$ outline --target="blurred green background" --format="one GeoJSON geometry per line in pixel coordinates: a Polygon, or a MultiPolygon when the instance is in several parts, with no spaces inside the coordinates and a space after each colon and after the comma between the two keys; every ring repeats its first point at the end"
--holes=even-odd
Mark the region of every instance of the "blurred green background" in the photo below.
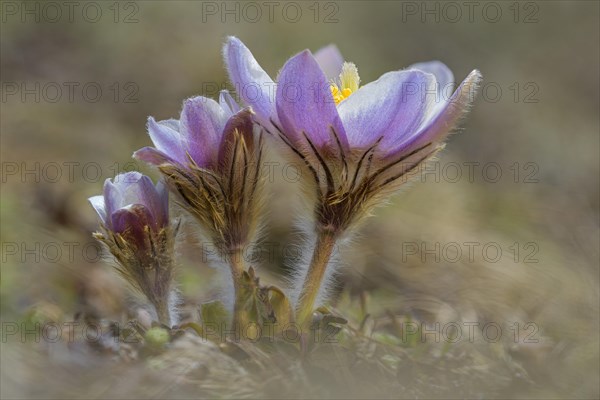
{"type": "MultiPolygon", "coordinates": [[[[346,267],[340,280],[341,297],[368,291],[370,312],[387,309],[435,320],[446,306],[456,315],[506,324],[510,321],[535,322],[544,344],[514,349],[535,385],[503,386],[502,396],[598,397],[599,301],[599,5],[598,1],[474,2],[469,7],[462,2],[345,1],[328,2],[190,2],[186,1],[76,2],[72,14],[64,3],[3,1],[0,39],[2,96],[0,116],[2,179],[0,203],[2,255],[1,298],[2,321],[18,321],[39,310],[61,321],[72,319],[75,313],[90,309],[107,318],[119,318],[122,298],[121,285],[95,255],[90,233],[96,228],[96,217],[86,198],[100,193],[104,179],[137,166],[157,178],[155,172],[131,162],[132,151],[151,143],[144,128],[148,115],[161,119],[177,118],[183,99],[195,95],[215,96],[218,88],[229,88],[220,50],[227,35],[239,36],[273,78],[288,57],[305,48],[314,50],[335,42],[347,59],[357,64],[363,84],[377,79],[384,72],[404,68],[413,63],[437,59],[450,66],[458,82],[476,67],[485,77],[475,103],[459,134],[453,136],[431,173],[395,197],[389,207],[378,210],[342,257],[346,267]],[[474,260],[452,261],[453,257],[407,253],[407,243],[432,248],[455,242],[466,253],[466,242],[479,242],[474,260]],[[502,248],[501,261],[488,262],[480,251],[487,242],[502,248]],[[456,180],[450,166],[460,165],[462,176],[456,180]]],[[[270,216],[265,240],[284,246],[295,243],[293,203],[299,186],[282,178],[282,168],[276,168],[269,203],[270,216]]],[[[180,287],[191,305],[215,296],[214,275],[201,261],[194,239],[182,248],[180,287]]],[[[3,392],[11,396],[39,396],[35,388],[23,390],[28,356],[9,350],[2,340],[3,392]]],[[[276,256],[263,261],[259,271],[268,280],[281,283],[285,253],[275,251],[276,256]]]]}

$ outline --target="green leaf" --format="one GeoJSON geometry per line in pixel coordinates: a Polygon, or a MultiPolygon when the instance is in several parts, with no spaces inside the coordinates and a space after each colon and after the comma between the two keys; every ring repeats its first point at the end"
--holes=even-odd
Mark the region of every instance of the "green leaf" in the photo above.
{"type": "Polygon", "coordinates": [[[210,334],[215,334],[219,337],[222,337],[221,333],[226,330],[231,320],[231,316],[221,301],[212,301],[212,302],[208,302],[201,305],[201,312],[203,331],[207,336],[210,334]]]}
{"type": "Polygon", "coordinates": [[[270,286],[268,289],[269,295],[269,301],[276,321],[273,324],[275,334],[278,334],[288,327],[294,322],[293,309],[289,300],[285,295],[282,290],[274,286],[270,286]]]}

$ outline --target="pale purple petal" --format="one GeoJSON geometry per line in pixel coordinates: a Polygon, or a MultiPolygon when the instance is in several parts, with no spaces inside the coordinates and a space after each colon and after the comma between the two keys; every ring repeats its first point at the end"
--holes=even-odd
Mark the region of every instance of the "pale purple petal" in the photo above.
{"type": "Polygon", "coordinates": [[[219,95],[219,103],[222,108],[229,114],[227,115],[232,115],[238,112],[241,108],[239,105],[227,90],[222,90],[219,95]]]}
{"type": "Polygon", "coordinates": [[[362,148],[369,147],[382,137],[378,149],[383,152],[401,142],[419,127],[425,115],[428,102],[433,101],[434,96],[427,96],[434,90],[435,80],[433,75],[416,70],[407,70],[386,73],[377,80],[362,87],[339,104],[338,109],[351,147],[362,148]]]}
{"type": "Polygon", "coordinates": [[[180,124],[179,120],[175,119],[167,119],[169,120],[164,120],[157,122],[160,124],[164,125],[177,132],[181,131],[180,130],[180,124]]]}
{"type": "Polygon", "coordinates": [[[107,224],[111,227],[112,220],[111,216],[115,211],[121,207],[121,195],[119,190],[113,183],[110,179],[106,179],[103,190],[105,202],[105,207],[107,218],[107,224]]]}
{"type": "Polygon", "coordinates": [[[450,69],[443,63],[439,61],[431,61],[411,65],[408,69],[417,69],[435,76],[436,82],[436,92],[435,101],[428,103],[428,109],[426,113],[426,117],[423,122],[423,125],[428,122],[433,118],[445,107],[447,102],[453,94],[454,88],[454,76],[450,69]]]}
{"type": "Polygon", "coordinates": [[[274,96],[276,85],[269,75],[263,70],[247,47],[238,39],[234,37],[229,37],[223,48],[224,59],[232,82],[239,97],[246,103],[251,106],[256,114],[255,117],[260,124],[271,129],[273,128],[270,122],[271,118],[275,117],[274,96]]]}
{"type": "Polygon", "coordinates": [[[337,79],[341,71],[344,60],[342,55],[336,45],[332,44],[327,46],[320,49],[314,53],[314,56],[319,65],[329,80],[337,79]]]}
{"type": "Polygon", "coordinates": [[[88,200],[97,213],[101,220],[103,224],[106,224],[107,216],[105,207],[105,203],[104,196],[102,195],[99,195],[91,197],[88,200]]]}
{"type": "MultiPolygon", "coordinates": [[[[166,221],[162,221],[162,200],[159,196],[155,186],[150,178],[140,174],[137,180],[133,180],[122,190],[124,206],[129,206],[135,204],[140,204],[148,209],[152,216],[152,221],[158,226],[162,226],[166,221]]],[[[133,174],[130,179],[134,179],[133,174]]]]}
{"type": "Polygon", "coordinates": [[[323,72],[310,52],[306,50],[291,58],[284,66],[279,77],[276,100],[277,111],[284,134],[293,142],[297,143],[302,141],[303,133],[307,135],[316,147],[322,147],[333,143],[332,132],[332,127],[338,135],[343,146],[347,146],[347,139],[334,101],[330,89],[330,85],[323,72]]]}
{"type": "Polygon", "coordinates": [[[153,117],[149,117],[147,125],[148,131],[152,141],[157,149],[171,158],[182,164],[186,163],[186,149],[180,133],[176,130],[172,129],[174,123],[170,121],[162,121],[158,124],[153,117]]]}
{"type": "Polygon", "coordinates": [[[199,166],[204,167],[213,165],[216,161],[219,145],[221,140],[222,132],[228,117],[226,111],[214,100],[203,97],[195,97],[185,101],[181,115],[180,123],[181,125],[181,133],[186,141],[186,148],[192,158],[199,166]]]}
{"type": "Polygon", "coordinates": [[[443,100],[448,100],[453,93],[454,85],[454,77],[452,71],[443,63],[439,61],[431,61],[429,62],[424,62],[411,65],[408,69],[415,69],[432,74],[435,76],[437,83],[437,89],[440,96],[439,103],[443,100]]]}
{"type": "Polygon", "coordinates": [[[180,164],[180,162],[170,157],[164,153],[152,147],[145,147],[140,149],[133,153],[134,158],[155,166],[159,166],[163,164],[180,164]]]}
{"type": "Polygon", "coordinates": [[[479,83],[481,79],[481,75],[479,71],[473,70],[459,86],[452,96],[439,111],[437,114],[430,118],[412,135],[390,150],[390,154],[410,151],[428,143],[438,143],[444,140],[449,133],[455,128],[460,119],[468,110],[473,100],[479,83]]]}
{"type": "MultiPolygon", "coordinates": [[[[119,208],[136,203],[145,204],[145,189],[142,185],[147,182],[142,182],[143,178],[149,179],[136,171],[116,175],[118,176],[113,178],[112,183],[117,192],[114,204],[119,208]]],[[[152,183],[150,180],[150,184],[152,187],[152,183]]]]}

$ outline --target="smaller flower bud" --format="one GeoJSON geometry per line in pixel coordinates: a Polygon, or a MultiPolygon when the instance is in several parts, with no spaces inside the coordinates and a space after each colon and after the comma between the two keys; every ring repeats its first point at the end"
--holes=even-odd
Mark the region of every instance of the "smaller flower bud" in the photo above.
{"type": "Polygon", "coordinates": [[[90,202],[100,217],[102,232],[95,233],[95,237],[106,245],[118,263],[117,270],[136,292],[141,293],[154,307],[159,321],[169,326],[174,323],[171,308],[174,296],[173,282],[174,266],[173,258],[175,229],[169,226],[168,203],[168,193],[161,181],[155,186],[149,178],[138,172],[131,172],[119,175],[113,180],[107,179],[104,186],[104,195],[90,198],[90,202]]]}
{"type": "Polygon", "coordinates": [[[169,332],[165,329],[160,327],[154,327],[145,332],[144,338],[148,347],[155,349],[159,349],[165,346],[169,342],[170,338],[169,332]]]}

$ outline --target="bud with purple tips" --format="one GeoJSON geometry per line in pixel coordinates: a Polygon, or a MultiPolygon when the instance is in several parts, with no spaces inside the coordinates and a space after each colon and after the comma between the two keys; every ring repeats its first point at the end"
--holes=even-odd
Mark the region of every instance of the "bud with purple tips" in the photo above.
{"type": "Polygon", "coordinates": [[[174,279],[174,239],[177,229],[169,225],[168,192],[161,181],[155,186],[150,178],[138,172],[130,172],[119,175],[112,180],[106,179],[103,195],[91,197],[90,202],[100,217],[102,231],[96,233],[95,237],[106,245],[118,263],[117,270],[133,288],[137,292],[144,296],[155,310],[158,321],[170,327],[175,321],[174,304],[175,300],[174,279]]]}

